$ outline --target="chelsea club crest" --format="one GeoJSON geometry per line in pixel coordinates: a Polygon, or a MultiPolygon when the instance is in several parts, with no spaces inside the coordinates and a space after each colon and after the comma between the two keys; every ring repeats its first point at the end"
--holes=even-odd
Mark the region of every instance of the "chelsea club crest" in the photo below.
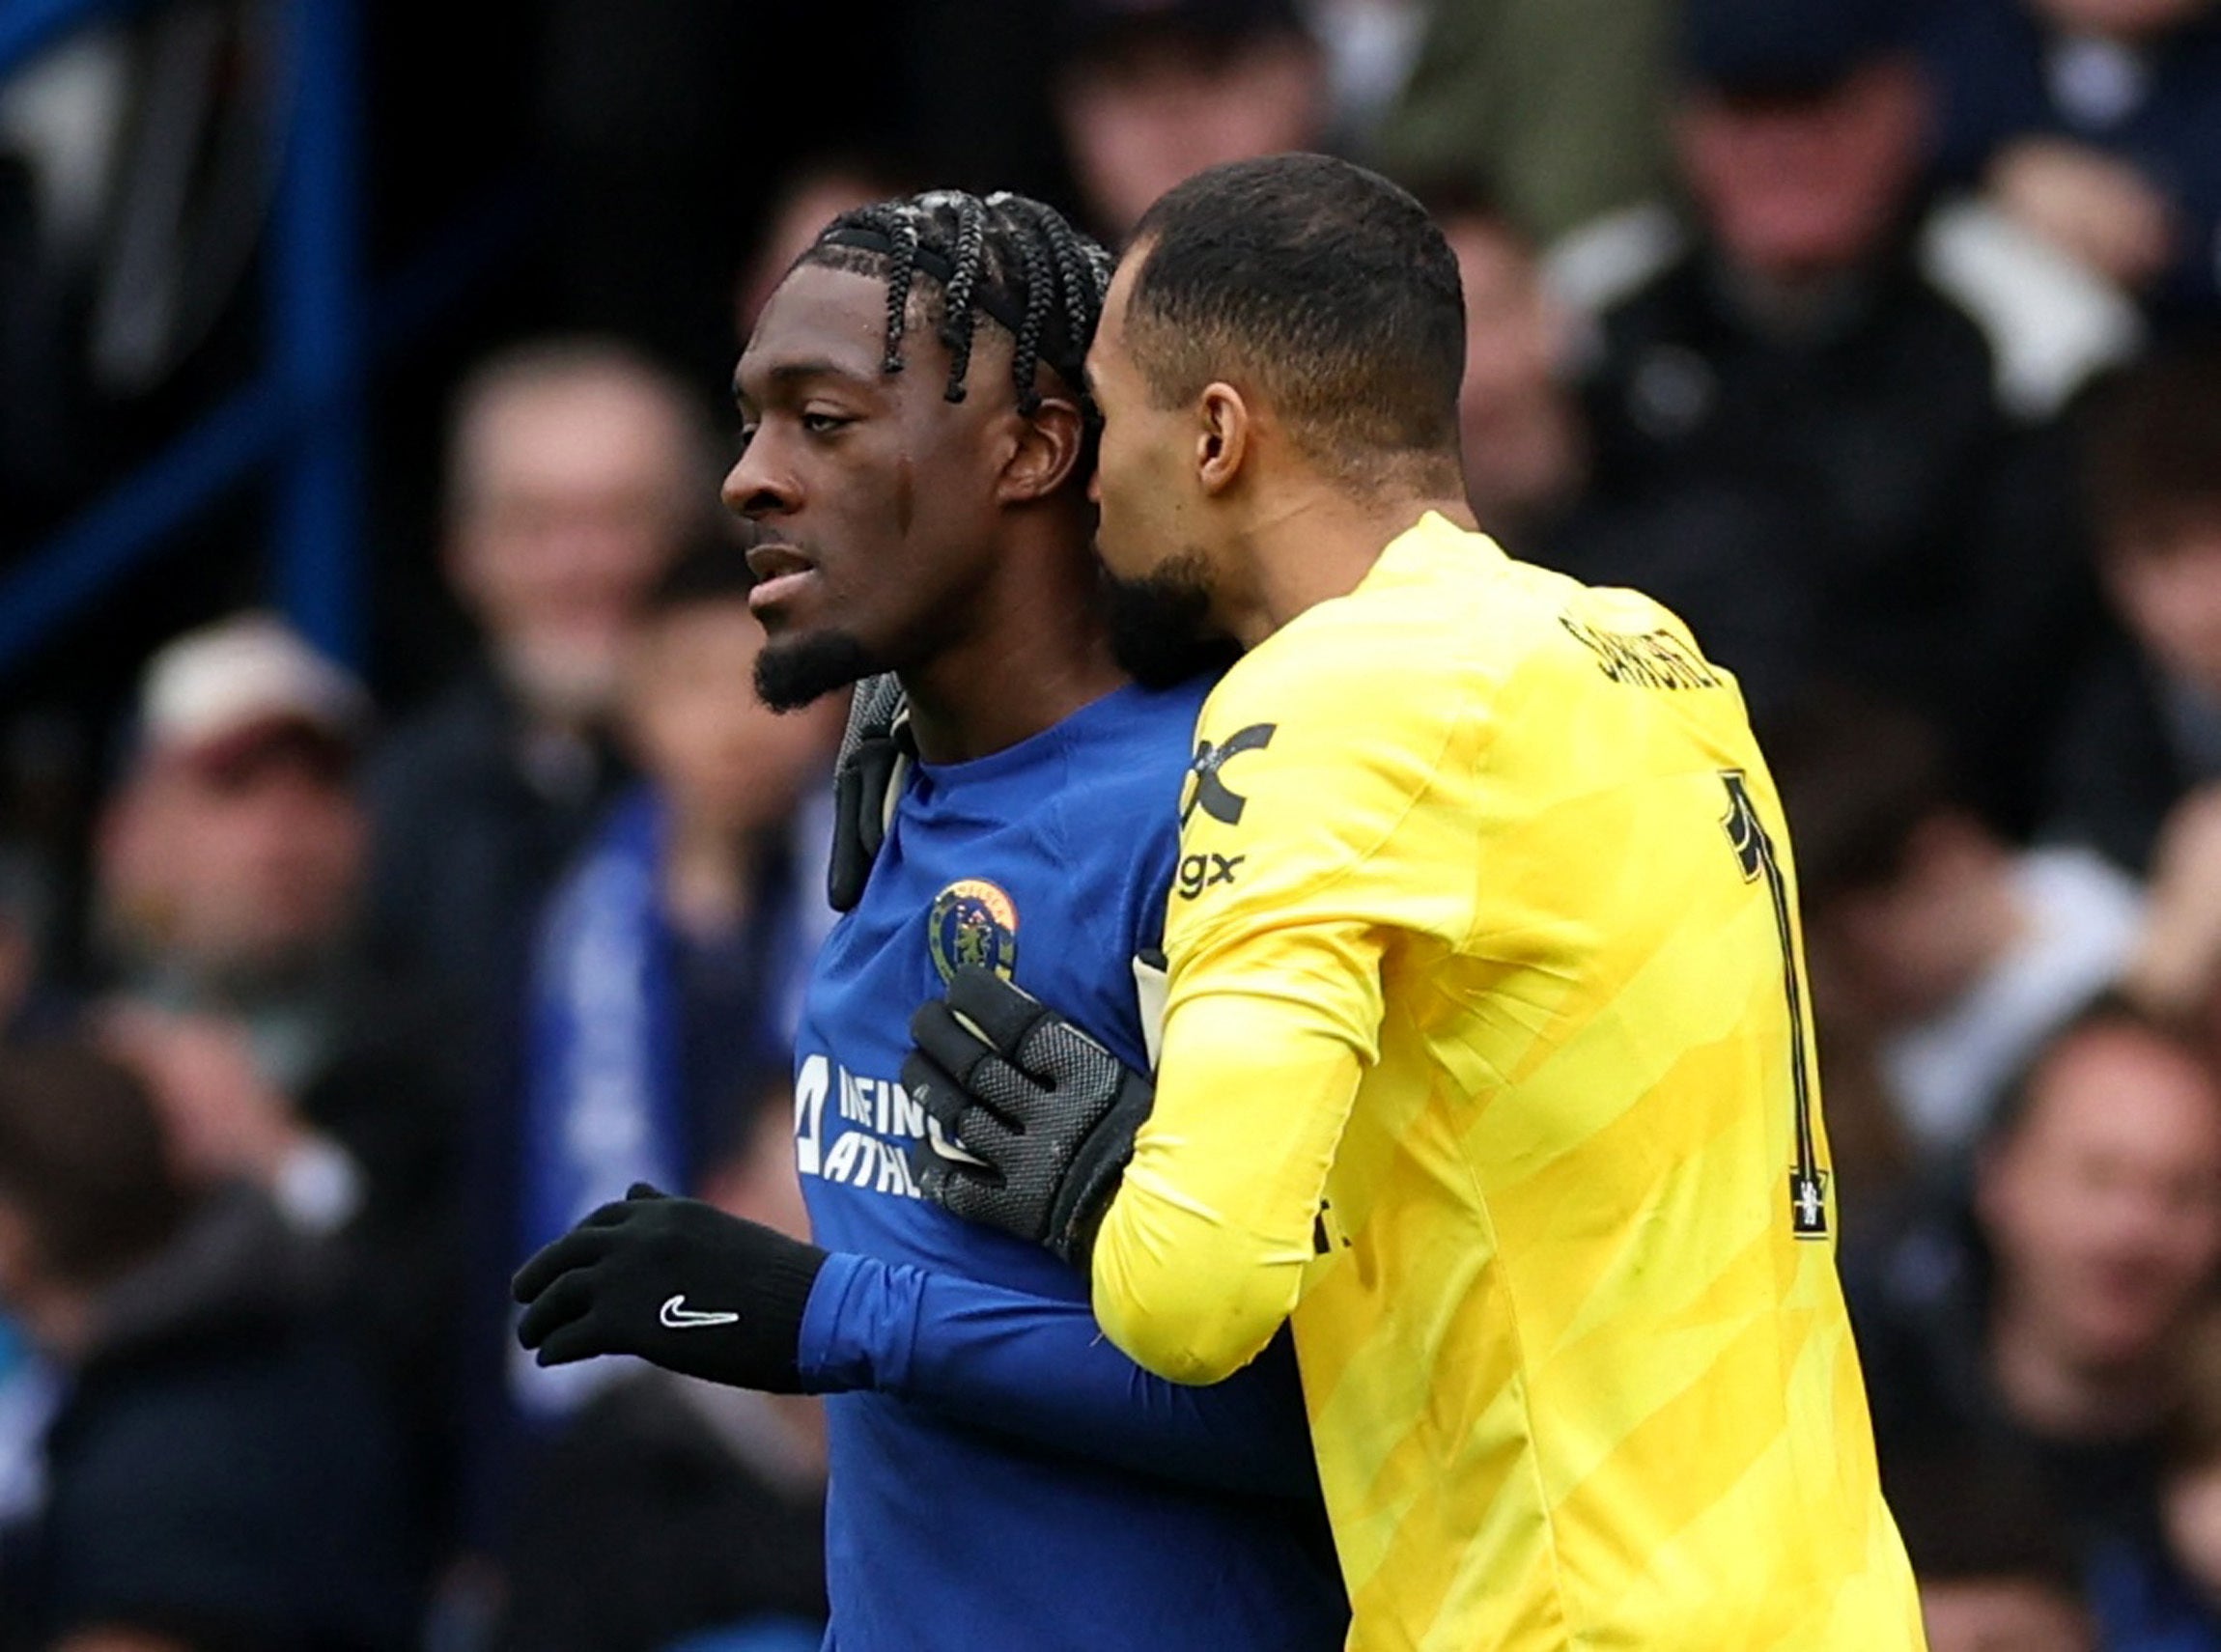
{"type": "Polygon", "coordinates": [[[928,946],[937,969],[946,982],[961,966],[976,966],[988,968],[1006,981],[1012,978],[1015,966],[1018,914],[1011,899],[999,886],[982,880],[964,879],[950,884],[935,899],[929,918],[928,946]]]}

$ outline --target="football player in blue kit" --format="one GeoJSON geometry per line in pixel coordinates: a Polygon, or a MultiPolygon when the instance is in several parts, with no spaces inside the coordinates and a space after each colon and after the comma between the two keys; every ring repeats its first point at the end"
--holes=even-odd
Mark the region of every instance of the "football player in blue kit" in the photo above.
{"type": "Polygon", "coordinates": [[[952,1218],[918,1194],[919,1155],[947,1149],[899,1085],[912,1018],[963,964],[993,968],[1103,1035],[1111,1058],[1146,1068],[1153,1032],[1139,959],[1158,943],[1177,856],[1177,803],[1207,675],[1167,692],[1139,687],[1113,663],[1087,494],[1096,429],[1082,368],[1110,274],[1110,258],[1038,202],[942,191],[851,212],[828,227],[768,304],[735,377],[746,446],[723,491],[753,530],[754,605],[769,633],[757,688],[773,706],[794,707],[885,672],[899,680],[909,707],[844,759],[843,800],[877,858],[835,854],[834,904],[851,906],[817,962],[797,1044],[796,1146],[816,1244],[806,1245],[651,1188],[596,1212],[519,1273],[520,1336],[548,1365],[617,1352],[733,1386],[828,1395],[829,1638],[842,1652],[1026,1648],[1307,1652],[1340,1646],[1348,1612],[1323,1523],[1300,1392],[1286,1339],[1223,1385],[1185,1388],[1143,1372],[1099,1335],[1084,1276],[1035,1246],[952,1218]]]}

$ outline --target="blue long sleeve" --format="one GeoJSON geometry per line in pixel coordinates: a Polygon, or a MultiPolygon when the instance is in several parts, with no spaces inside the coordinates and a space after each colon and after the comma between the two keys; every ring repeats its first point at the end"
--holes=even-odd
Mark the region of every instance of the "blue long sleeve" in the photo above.
{"type": "Polygon", "coordinates": [[[1050,1449],[1195,1486],[1242,1494],[1316,1499],[1317,1479],[1292,1353],[1285,1330],[1254,1363],[1224,1383],[1200,1388],[1174,1384],[1144,1372],[1104,1337],[1086,1303],[1055,1301],[866,1256],[834,1253],[818,1276],[804,1316],[799,1363],[805,1384],[818,1392],[871,1390],[925,1406],[950,1418],[1050,1449]]]}

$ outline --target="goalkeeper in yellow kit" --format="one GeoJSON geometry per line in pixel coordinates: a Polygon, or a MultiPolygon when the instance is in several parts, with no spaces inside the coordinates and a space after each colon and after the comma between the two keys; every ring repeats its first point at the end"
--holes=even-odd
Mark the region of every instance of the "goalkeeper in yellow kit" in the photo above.
{"type": "Polygon", "coordinates": [[[1280,156],[1202,173],[1155,207],[1113,280],[1088,367],[1102,411],[1101,536],[1131,666],[1211,632],[1247,650],[1202,710],[1167,932],[1169,988],[1154,1091],[1058,1017],[986,971],[967,971],[917,1018],[908,1088],[967,1153],[927,1166],[932,1197],[1090,1265],[1099,1322],[1139,1363],[1182,1381],[1219,1381],[1290,1322],[1359,1649],[1906,1652],[1923,1644],[1914,1582],[1878,1487],[1867,1403],[1834,1263],[1835,1212],[1815,1083],[1788,843],[1735,686],[1669,612],[1633,592],[1594,590],[1511,560],[1475,529],[1461,497],[1456,414],[1464,319],[1453,257],[1416,202],[1374,175],[1320,156],[1280,156]]]}

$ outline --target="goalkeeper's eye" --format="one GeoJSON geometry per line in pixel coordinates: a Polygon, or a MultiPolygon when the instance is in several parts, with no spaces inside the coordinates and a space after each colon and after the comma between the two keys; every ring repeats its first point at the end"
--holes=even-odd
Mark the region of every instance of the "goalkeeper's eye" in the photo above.
{"type": "Polygon", "coordinates": [[[848,417],[825,412],[807,411],[801,416],[800,422],[805,432],[814,435],[829,434],[855,422],[848,417]]]}

